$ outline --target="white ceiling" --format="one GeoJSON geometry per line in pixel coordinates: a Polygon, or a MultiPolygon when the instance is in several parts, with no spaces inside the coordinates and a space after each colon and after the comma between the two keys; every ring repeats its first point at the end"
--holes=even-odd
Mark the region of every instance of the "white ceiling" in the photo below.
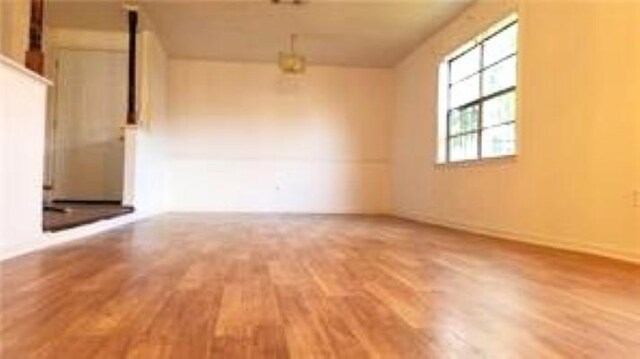
{"type": "MultiPolygon", "coordinates": [[[[287,48],[290,33],[300,33],[298,48],[311,64],[376,67],[386,67],[393,66],[430,35],[462,10],[472,0],[310,0],[303,6],[274,5],[268,0],[150,0],[141,2],[141,7],[159,34],[171,57],[209,59],[225,61],[248,61],[271,62],[276,60],[278,52],[287,48]]],[[[55,27],[73,27],[102,30],[124,30],[125,23],[120,0],[86,1],[53,0],[46,9],[48,24],[55,27]]]]}
{"type": "Polygon", "coordinates": [[[127,22],[122,0],[45,0],[44,11],[44,16],[45,24],[51,27],[77,28],[79,29],[103,31],[127,31],[127,22]]]}

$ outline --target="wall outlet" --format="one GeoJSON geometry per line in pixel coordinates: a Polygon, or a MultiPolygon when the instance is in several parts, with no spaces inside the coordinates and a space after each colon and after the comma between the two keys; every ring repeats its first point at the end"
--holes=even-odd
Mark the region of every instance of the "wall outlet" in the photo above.
{"type": "Polygon", "coordinates": [[[637,190],[632,192],[632,206],[638,208],[640,208],[640,190],[637,190]]]}

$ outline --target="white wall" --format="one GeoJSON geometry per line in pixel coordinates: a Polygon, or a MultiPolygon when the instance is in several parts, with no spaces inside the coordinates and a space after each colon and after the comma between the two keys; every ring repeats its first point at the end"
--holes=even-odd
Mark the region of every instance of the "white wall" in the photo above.
{"type": "Polygon", "coordinates": [[[134,206],[137,212],[147,215],[163,212],[165,206],[164,202],[165,180],[164,134],[161,125],[166,122],[166,80],[168,65],[168,58],[160,42],[154,33],[145,30],[139,35],[138,73],[138,107],[138,126],[128,129],[126,142],[129,147],[126,152],[130,155],[127,161],[127,176],[125,186],[127,190],[125,194],[126,203],[134,206]]]}
{"type": "Polygon", "coordinates": [[[28,0],[0,0],[0,53],[20,64],[24,64],[25,56],[28,46],[28,32],[30,17],[30,6],[31,2],[28,0]]]}
{"type": "Polygon", "coordinates": [[[638,99],[640,80],[640,2],[522,2],[519,6],[520,26],[518,104],[519,154],[515,159],[491,161],[466,165],[435,166],[437,67],[443,56],[515,8],[511,2],[482,1],[472,6],[456,20],[426,42],[396,68],[396,115],[394,124],[393,177],[393,212],[403,216],[515,239],[635,260],[640,260],[640,207],[633,207],[633,192],[640,189],[640,103],[638,99]]]}
{"type": "Polygon", "coordinates": [[[41,238],[42,215],[41,211],[42,194],[45,113],[46,93],[48,83],[43,79],[27,71],[17,64],[0,55],[0,258],[33,244],[41,238]]]}
{"type": "Polygon", "coordinates": [[[392,114],[392,70],[319,67],[311,66],[305,75],[292,78],[281,75],[275,64],[249,64],[178,60],[171,60],[169,68],[169,120],[165,127],[168,135],[166,146],[168,166],[167,198],[168,208],[175,211],[268,211],[291,212],[384,212],[388,210],[389,152],[389,133],[392,114]]]}

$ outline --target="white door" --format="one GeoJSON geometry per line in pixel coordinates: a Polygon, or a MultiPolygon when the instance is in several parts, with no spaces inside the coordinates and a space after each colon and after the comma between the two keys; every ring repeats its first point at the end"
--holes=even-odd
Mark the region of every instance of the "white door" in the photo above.
{"type": "Polygon", "coordinates": [[[126,117],[127,71],[127,58],[125,52],[82,50],[59,50],[58,55],[57,73],[55,89],[54,162],[53,172],[54,200],[97,200],[122,201],[124,160],[124,145],[121,139],[121,127],[125,122],[126,117]]]}

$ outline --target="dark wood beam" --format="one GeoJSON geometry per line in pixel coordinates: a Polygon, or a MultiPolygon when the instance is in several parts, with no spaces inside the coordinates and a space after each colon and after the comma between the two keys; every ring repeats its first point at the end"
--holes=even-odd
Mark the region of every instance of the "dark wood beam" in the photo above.
{"type": "Polygon", "coordinates": [[[44,0],[31,0],[30,22],[29,29],[29,45],[28,50],[26,53],[25,64],[27,68],[41,75],[44,75],[44,54],[42,50],[43,24],[44,0]]]}
{"type": "Polygon", "coordinates": [[[128,98],[127,121],[127,125],[135,125],[137,122],[136,99],[136,63],[137,41],[138,13],[134,10],[129,10],[128,13],[129,35],[128,64],[128,98]]]}

